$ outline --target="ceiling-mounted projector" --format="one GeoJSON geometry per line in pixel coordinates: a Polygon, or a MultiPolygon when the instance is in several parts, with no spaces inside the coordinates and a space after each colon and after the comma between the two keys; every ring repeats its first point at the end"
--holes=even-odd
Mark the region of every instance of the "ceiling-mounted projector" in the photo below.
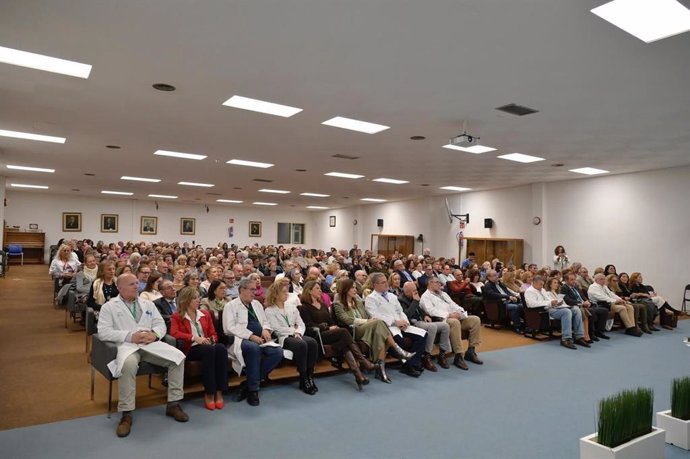
{"type": "Polygon", "coordinates": [[[460,147],[464,147],[464,148],[473,146],[478,144],[480,137],[471,135],[464,131],[463,133],[450,139],[450,144],[454,146],[460,147]]]}

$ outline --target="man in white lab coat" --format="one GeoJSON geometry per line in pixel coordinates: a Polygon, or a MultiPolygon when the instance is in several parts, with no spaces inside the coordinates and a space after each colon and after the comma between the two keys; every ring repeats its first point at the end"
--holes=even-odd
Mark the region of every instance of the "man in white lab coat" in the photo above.
{"type": "Polygon", "coordinates": [[[132,428],[132,412],[135,408],[136,376],[140,362],[143,361],[168,368],[168,401],[165,414],[180,422],[188,422],[188,417],[178,402],[183,398],[184,354],[174,347],[159,340],[166,335],[166,324],[155,306],[151,301],[137,299],[138,280],[133,274],[127,273],[118,277],[117,286],[120,294],[103,305],[100,312],[98,324],[98,335],[101,340],[113,342],[119,346],[116,360],[112,361],[108,366],[114,377],[119,377],[118,385],[119,395],[118,410],[122,415],[116,432],[119,437],[126,437],[132,428]]]}

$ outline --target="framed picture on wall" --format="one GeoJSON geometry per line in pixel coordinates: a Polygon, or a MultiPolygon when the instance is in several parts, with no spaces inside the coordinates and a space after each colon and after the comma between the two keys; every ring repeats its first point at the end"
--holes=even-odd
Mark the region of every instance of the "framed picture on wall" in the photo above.
{"type": "Polygon", "coordinates": [[[180,218],[180,235],[195,235],[195,226],[196,222],[195,218],[180,218]]]}
{"type": "Polygon", "coordinates": [[[329,227],[336,227],[336,216],[329,216],[329,227]]]}
{"type": "Polygon", "coordinates": [[[101,214],[101,226],[100,232],[105,233],[113,233],[118,232],[119,220],[119,214],[101,214]]]}
{"type": "Polygon", "coordinates": [[[82,232],[82,214],[77,212],[62,212],[62,232],[82,232]]]}
{"type": "Polygon", "coordinates": [[[261,237],[262,231],[262,223],[258,221],[250,221],[249,224],[249,237],[261,237]]]}
{"type": "Polygon", "coordinates": [[[158,218],[151,216],[142,216],[140,222],[140,234],[147,235],[157,235],[157,226],[158,218]]]}

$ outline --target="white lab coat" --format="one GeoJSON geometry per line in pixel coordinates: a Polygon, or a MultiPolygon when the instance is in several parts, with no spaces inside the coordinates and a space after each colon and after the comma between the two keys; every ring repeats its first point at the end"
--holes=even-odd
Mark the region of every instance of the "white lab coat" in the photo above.
{"type": "MultiPolygon", "coordinates": [[[[223,329],[227,335],[235,337],[233,344],[228,349],[229,356],[232,361],[233,370],[238,374],[240,374],[245,365],[241,347],[242,340],[248,339],[253,333],[247,328],[248,322],[248,310],[238,297],[226,304],[223,313],[223,329]]],[[[265,315],[263,307],[259,301],[253,300],[251,306],[263,328],[273,331],[265,315]]]]}
{"type": "Polygon", "coordinates": [[[379,292],[373,291],[365,298],[365,310],[369,317],[384,321],[393,335],[402,335],[401,330],[394,324],[398,320],[404,320],[409,326],[409,320],[405,314],[396,296],[391,293],[387,293],[387,298],[384,298],[379,292]]]}
{"type": "Polygon", "coordinates": [[[118,351],[116,359],[109,363],[108,367],[115,378],[120,377],[124,362],[127,357],[140,349],[175,363],[179,365],[185,358],[184,353],[172,346],[160,341],[153,342],[147,345],[139,345],[126,341],[131,339],[131,333],[141,330],[151,330],[161,339],[166,333],[166,326],[158,310],[152,302],[145,300],[138,300],[138,306],[141,310],[141,316],[138,322],[135,321],[130,311],[120,296],[116,296],[104,304],[101,309],[98,322],[98,336],[103,341],[116,342],[118,351]]]}
{"type": "Polygon", "coordinates": [[[460,313],[462,319],[467,318],[468,314],[464,309],[459,306],[451,299],[447,293],[443,292],[436,294],[427,289],[421,297],[419,302],[422,309],[428,316],[447,319],[449,315],[457,312],[460,313]]]}

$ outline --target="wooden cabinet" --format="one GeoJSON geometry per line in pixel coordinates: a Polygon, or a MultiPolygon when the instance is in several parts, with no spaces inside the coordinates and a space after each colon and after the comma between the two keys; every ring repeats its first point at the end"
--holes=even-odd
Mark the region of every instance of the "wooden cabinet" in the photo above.
{"type": "Polygon", "coordinates": [[[383,235],[371,234],[371,250],[376,254],[381,254],[387,257],[387,258],[391,256],[397,251],[405,256],[414,252],[414,236],[404,235],[383,235]]]}
{"type": "MultiPolygon", "coordinates": [[[[9,231],[5,228],[3,237],[4,249],[7,253],[9,244],[18,244],[22,245],[24,256],[24,264],[44,264],[45,233],[39,232],[9,231]]],[[[19,264],[21,261],[21,257],[14,257],[8,257],[8,262],[12,264],[19,264]]]]}
{"type": "Polygon", "coordinates": [[[514,265],[519,267],[523,262],[523,239],[485,238],[465,238],[467,245],[466,253],[474,252],[476,255],[477,264],[481,266],[482,262],[486,261],[490,261],[497,257],[506,266],[514,265]]]}

